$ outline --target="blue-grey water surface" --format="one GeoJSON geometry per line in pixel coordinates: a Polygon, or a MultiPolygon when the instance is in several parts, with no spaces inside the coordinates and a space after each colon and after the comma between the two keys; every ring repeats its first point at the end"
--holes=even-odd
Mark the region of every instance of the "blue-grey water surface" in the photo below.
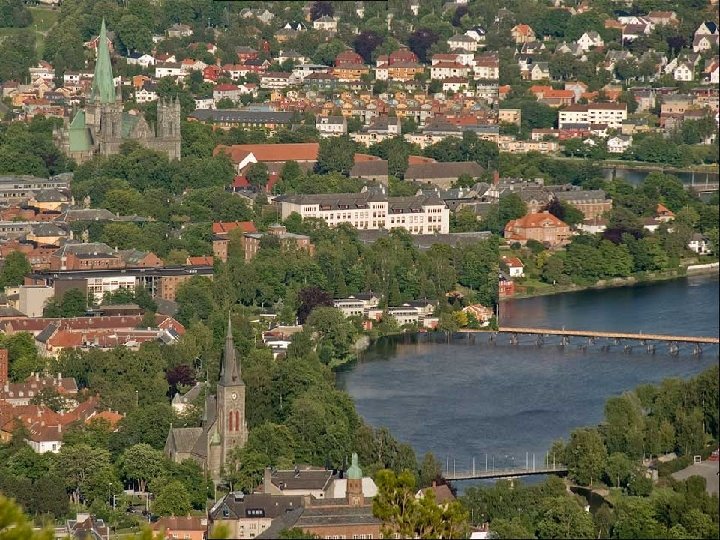
{"type": "MultiPolygon", "coordinates": [[[[717,345],[698,358],[684,345],[678,357],[672,357],[659,345],[655,355],[648,355],[642,347],[637,347],[627,355],[620,346],[612,346],[610,352],[602,352],[598,343],[583,353],[578,339],[562,351],[556,340],[538,348],[530,337],[522,338],[520,346],[510,346],[507,336],[489,345],[486,334],[472,342],[459,338],[449,344],[432,342],[432,336],[380,342],[349,370],[338,374],[338,384],[352,394],[360,414],[373,426],[387,426],[397,438],[412,445],[419,457],[429,450],[451,468],[469,469],[475,456],[477,469],[485,467],[485,455],[495,456],[496,465],[524,465],[526,452],[535,453],[538,466],[554,440],[567,437],[573,428],[600,423],[606,399],[643,383],[656,382],[668,377],[691,377],[719,361],[717,345]]],[[[657,284],[507,301],[501,305],[501,325],[606,330],[684,335],[718,336],[719,301],[717,277],[694,277],[657,284]]]]}

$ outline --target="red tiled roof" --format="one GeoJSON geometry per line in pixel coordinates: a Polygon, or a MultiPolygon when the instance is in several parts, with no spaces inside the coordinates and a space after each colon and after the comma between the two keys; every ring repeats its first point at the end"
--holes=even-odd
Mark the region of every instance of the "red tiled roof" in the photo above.
{"type": "Polygon", "coordinates": [[[255,233],[257,230],[253,222],[249,221],[237,221],[233,222],[213,222],[212,229],[213,234],[220,234],[218,235],[227,234],[238,227],[244,233],[255,233]]]}
{"type": "Polygon", "coordinates": [[[506,226],[506,230],[512,229],[516,227],[527,229],[528,228],[539,228],[544,226],[544,223],[548,223],[555,227],[568,227],[568,225],[555,216],[547,212],[539,212],[537,213],[530,213],[518,219],[509,221],[506,226]]]}
{"type": "Polygon", "coordinates": [[[214,264],[214,260],[212,256],[196,256],[194,257],[188,257],[187,263],[191,265],[204,265],[211,266],[214,264]]]}
{"type": "Polygon", "coordinates": [[[258,162],[279,161],[316,161],[319,151],[319,143],[287,143],[285,144],[246,144],[227,146],[223,145],[219,145],[213,150],[213,155],[223,152],[229,154],[233,162],[238,163],[250,152],[254,155],[258,162]]]}
{"type": "Polygon", "coordinates": [[[503,256],[502,259],[505,264],[510,267],[518,267],[520,268],[525,267],[524,266],[520,259],[516,257],[503,256]]]}

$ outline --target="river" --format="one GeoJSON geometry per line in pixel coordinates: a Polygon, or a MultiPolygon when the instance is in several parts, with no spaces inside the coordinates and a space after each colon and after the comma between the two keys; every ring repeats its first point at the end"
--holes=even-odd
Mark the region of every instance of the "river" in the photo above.
{"type": "MultiPolygon", "coordinates": [[[[600,423],[606,399],[642,384],[670,377],[690,377],[717,363],[717,346],[697,358],[685,346],[678,357],[670,357],[660,345],[655,355],[649,355],[642,349],[626,355],[618,345],[603,353],[597,345],[584,352],[574,343],[562,350],[555,341],[538,348],[532,338],[521,339],[519,346],[511,346],[505,336],[492,345],[484,334],[473,344],[464,337],[448,343],[433,341],[434,335],[382,340],[365,352],[359,362],[337,375],[338,385],[351,393],[360,414],[373,426],[387,426],[399,440],[412,444],[419,458],[430,450],[446,465],[459,471],[470,469],[474,457],[478,470],[494,460],[496,466],[525,465],[526,451],[540,465],[554,440],[567,437],[573,428],[600,423]]],[[[500,322],[504,325],[695,335],[718,336],[719,292],[717,276],[702,276],[632,287],[587,291],[503,302],[500,322]]]]}
{"type": "MultiPolygon", "coordinates": [[[[611,167],[602,167],[603,177],[608,180],[612,179],[614,174],[617,179],[622,179],[633,185],[637,185],[650,173],[655,171],[650,169],[611,167]]],[[[717,184],[719,176],[717,172],[705,172],[679,171],[668,170],[667,174],[673,175],[679,178],[685,184],[691,184],[702,185],[706,183],[713,184],[717,184]]]]}

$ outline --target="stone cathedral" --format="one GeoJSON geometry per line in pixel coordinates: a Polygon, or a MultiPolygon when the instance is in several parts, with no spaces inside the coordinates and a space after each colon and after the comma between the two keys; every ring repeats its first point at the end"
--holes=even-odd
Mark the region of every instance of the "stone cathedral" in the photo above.
{"type": "Polygon", "coordinates": [[[245,413],[245,386],[241,376],[241,368],[234,345],[230,321],[229,321],[222,358],[221,371],[215,395],[206,394],[202,427],[184,428],[171,428],[166,441],[165,452],[172,460],[179,463],[187,459],[192,459],[199,463],[213,480],[219,480],[228,455],[233,448],[245,446],[248,435],[245,413]]]}
{"type": "Polygon", "coordinates": [[[150,126],[141,114],[131,114],[123,110],[121,86],[114,83],[105,23],[103,19],[98,42],[97,57],[91,91],[85,102],[85,108],[77,112],[70,123],[54,133],[56,144],[68,156],[80,164],[96,155],[106,156],[119,153],[121,144],[127,141],[135,141],[146,148],[167,153],[170,159],[180,159],[181,146],[180,123],[180,105],[179,100],[159,101],[157,105],[157,124],[155,130],[150,126]]]}

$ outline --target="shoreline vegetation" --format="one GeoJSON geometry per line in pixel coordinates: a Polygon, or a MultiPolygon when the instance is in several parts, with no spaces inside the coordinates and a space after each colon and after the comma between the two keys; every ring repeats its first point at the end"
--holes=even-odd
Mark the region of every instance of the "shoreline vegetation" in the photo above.
{"type": "Polygon", "coordinates": [[[720,264],[716,262],[703,265],[694,265],[666,271],[645,273],[639,273],[629,277],[600,280],[590,285],[578,285],[574,284],[562,285],[552,285],[533,280],[528,282],[527,290],[506,298],[500,298],[500,303],[514,300],[579,292],[590,290],[600,290],[612,288],[629,287],[678,279],[690,276],[717,275],[720,270],[720,264]]]}

